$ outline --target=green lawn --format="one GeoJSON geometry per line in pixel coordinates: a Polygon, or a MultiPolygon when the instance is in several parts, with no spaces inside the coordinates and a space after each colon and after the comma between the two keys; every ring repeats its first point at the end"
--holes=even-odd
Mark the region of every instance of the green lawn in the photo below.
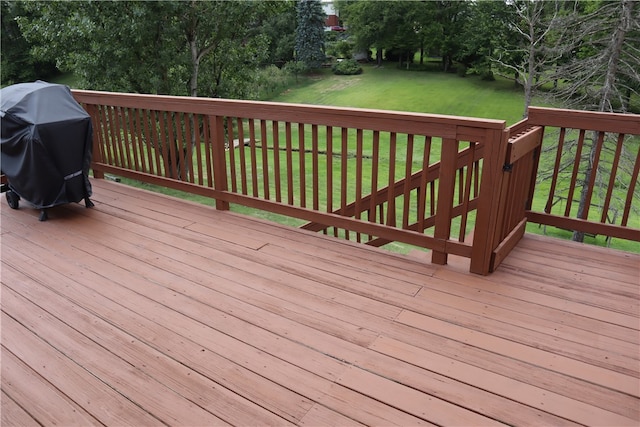
{"type": "MultiPolygon", "coordinates": [[[[521,90],[516,89],[511,81],[499,78],[491,82],[483,81],[475,76],[460,77],[450,73],[407,71],[398,69],[393,63],[380,68],[365,64],[363,74],[355,76],[335,76],[327,68],[314,75],[300,80],[299,84],[274,97],[272,101],[283,102],[394,110],[486,118],[507,120],[508,126],[522,119],[523,105],[523,95],[521,90]]],[[[231,209],[235,211],[297,226],[301,221],[234,205],[231,209]]],[[[528,231],[538,233],[544,232],[561,237],[570,237],[570,233],[560,230],[544,229],[534,224],[529,224],[528,231]]],[[[640,251],[640,245],[614,238],[611,246],[625,250],[640,251]]],[[[589,242],[603,245],[607,244],[603,236],[594,239],[588,238],[589,242]]],[[[545,201],[535,200],[534,208],[540,210],[545,201]]],[[[403,252],[407,249],[395,244],[390,249],[403,252]]],[[[188,195],[188,198],[208,202],[202,198],[188,195]]],[[[540,100],[534,100],[534,105],[543,105],[540,100]]]]}
{"type": "Polygon", "coordinates": [[[515,88],[513,82],[498,77],[494,82],[482,81],[478,76],[470,76],[463,78],[451,73],[407,71],[396,68],[395,64],[389,64],[380,68],[365,64],[363,74],[354,76],[335,76],[328,70],[324,70],[298,87],[290,89],[272,99],[272,101],[365,108],[371,108],[463,116],[506,120],[508,125],[519,121],[522,117],[524,106],[524,98],[521,90],[515,88]]]}

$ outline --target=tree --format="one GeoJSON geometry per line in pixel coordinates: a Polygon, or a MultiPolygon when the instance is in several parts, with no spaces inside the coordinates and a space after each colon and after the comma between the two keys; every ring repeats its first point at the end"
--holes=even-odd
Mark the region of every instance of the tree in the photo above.
{"type": "Polygon", "coordinates": [[[61,70],[74,72],[81,80],[81,86],[99,90],[182,95],[199,95],[227,97],[241,97],[252,77],[252,72],[265,60],[267,39],[254,30],[264,17],[277,12],[282,7],[278,1],[195,1],[129,2],[109,1],[55,2],[21,2],[27,13],[17,18],[22,33],[33,46],[30,54],[43,59],[55,58],[61,70]]]}
{"type": "Polygon", "coordinates": [[[453,66],[456,55],[462,48],[464,42],[462,29],[469,17],[469,11],[472,3],[465,1],[445,0],[434,2],[437,7],[436,19],[440,26],[440,30],[438,48],[442,57],[442,66],[444,71],[450,71],[453,66]]]}
{"type": "Polygon", "coordinates": [[[297,5],[296,11],[297,15],[296,40],[295,47],[296,60],[304,64],[311,69],[320,67],[325,58],[324,49],[324,23],[325,17],[320,0],[300,0],[297,5]]]}
{"type": "Polygon", "coordinates": [[[279,12],[267,17],[261,25],[259,31],[267,37],[269,41],[268,55],[265,61],[268,64],[274,64],[281,67],[286,63],[294,60],[296,29],[296,4],[292,1],[278,2],[283,7],[279,12]]]}
{"type": "Polygon", "coordinates": [[[382,63],[384,50],[391,47],[391,40],[396,30],[397,19],[392,18],[397,15],[393,2],[385,1],[343,1],[338,3],[338,8],[340,11],[342,19],[348,24],[349,32],[355,39],[355,46],[357,51],[367,51],[372,48],[376,51],[376,60],[379,67],[382,63]]]}
{"type": "Polygon", "coordinates": [[[576,12],[573,16],[574,22],[571,26],[575,41],[572,45],[572,55],[556,68],[552,78],[564,81],[550,94],[555,101],[572,108],[579,108],[600,111],[628,112],[630,96],[639,94],[640,86],[640,9],[633,0],[617,0],[587,3],[584,10],[576,12]]]}
{"type": "Polygon", "coordinates": [[[0,40],[1,45],[0,50],[2,54],[0,56],[0,80],[3,85],[9,85],[20,82],[31,81],[38,79],[46,79],[56,74],[55,62],[49,61],[39,61],[30,55],[31,46],[23,36],[17,24],[16,17],[24,14],[21,4],[16,2],[0,1],[0,12],[1,22],[0,29],[1,33],[0,40]]]}
{"type": "Polygon", "coordinates": [[[168,94],[184,94],[184,70],[173,65],[185,59],[178,46],[179,34],[175,25],[176,4],[169,2],[22,2],[27,14],[17,17],[23,36],[32,43],[31,55],[40,59],[55,59],[59,69],[64,72],[73,72],[79,79],[82,86],[99,90],[168,94]]]}
{"type": "Polygon", "coordinates": [[[514,37],[508,24],[512,18],[512,9],[505,1],[481,1],[469,4],[468,17],[465,21],[464,26],[460,29],[462,41],[454,59],[477,74],[485,76],[489,79],[493,78],[492,63],[492,58],[498,47],[507,45],[514,37]]]}
{"type": "MultiPolygon", "coordinates": [[[[597,104],[597,111],[603,112],[624,111],[632,93],[638,94],[640,62],[640,11],[633,0],[622,0],[614,2],[605,2],[593,12],[580,20],[583,44],[580,48],[582,54],[558,69],[561,76],[568,80],[568,84],[556,92],[556,96],[562,94],[566,103],[573,106],[578,99],[583,108],[593,109],[597,104]]],[[[593,174],[598,174],[594,167],[597,150],[597,135],[593,135],[590,142],[577,216],[583,219],[587,208],[588,187],[586,183],[590,182],[593,174]]],[[[577,231],[573,235],[573,240],[582,242],[584,238],[584,233],[577,231]]],[[[604,149],[608,149],[606,140],[604,149]]]]}
{"type": "Polygon", "coordinates": [[[414,13],[418,7],[422,7],[425,3],[411,2],[379,1],[342,1],[337,4],[342,18],[348,25],[351,36],[355,38],[355,48],[359,51],[369,51],[372,47],[376,52],[376,60],[378,65],[382,64],[383,54],[386,53],[387,59],[396,58],[401,62],[404,55],[412,57],[414,52],[421,46],[424,33],[417,37],[415,16],[423,17],[418,13],[414,13]]]}
{"type": "Polygon", "coordinates": [[[561,9],[566,3],[559,0],[547,1],[522,0],[504,4],[509,8],[507,26],[502,33],[502,37],[492,59],[499,66],[498,70],[509,70],[514,76],[515,82],[523,87],[524,93],[524,100],[523,117],[527,116],[528,108],[536,91],[548,82],[548,70],[573,49],[574,38],[566,37],[572,31],[571,20],[563,19],[561,9]]]}

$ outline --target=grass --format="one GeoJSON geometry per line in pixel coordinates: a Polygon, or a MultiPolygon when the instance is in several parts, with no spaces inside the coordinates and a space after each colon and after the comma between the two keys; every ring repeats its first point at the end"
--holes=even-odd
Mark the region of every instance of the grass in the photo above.
{"type": "MultiPolygon", "coordinates": [[[[438,72],[419,72],[402,70],[393,64],[388,64],[384,67],[365,66],[364,73],[356,76],[336,76],[326,71],[312,78],[304,85],[287,91],[275,97],[273,101],[365,108],[373,108],[507,120],[507,126],[521,120],[524,104],[524,97],[522,91],[514,86],[513,82],[499,77],[494,81],[484,81],[475,75],[462,78],[457,75],[438,72]]],[[[586,236],[584,242],[640,253],[640,243],[619,239],[607,240],[605,236],[586,236]]],[[[550,235],[567,239],[573,234],[568,231],[528,224],[527,232],[550,235]]],[[[542,212],[544,205],[544,200],[534,200],[534,208],[542,212]]],[[[640,227],[640,220],[632,217],[630,226],[640,227]]],[[[548,106],[542,99],[534,99],[533,105],[548,106]]],[[[541,190],[535,194],[544,194],[541,190]]]]}
{"type": "Polygon", "coordinates": [[[460,77],[455,74],[438,72],[423,72],[400,70],[393,63],[380,67],[365,64],[363,74],[352,76],[337,76],[325,69],[300,86],[288,90],[274,97],[271,101],[363,108],[370,108],[507,120],[508,125],[519,121],[522,117],[524,106],[522,91],[516,88],[512,82],[499,77],[493,82],[483,81],[477,76],[460,77]]]}
{"type": "MultiPolygon", "coordinates": [[[[409,71],[398,69],[395,64],[388,64],[383,67],[364,65],[364,74],[353,76],[337,76],[325,69],[316,74],[300,80],[300,83],[273,97],[270,101],[323,105],[394,110],[497,119],[503,119],[509,125],[521,120],[524,103],[522,91],[514,87],[513,82],[498,77],[495,81],[484,81],[475,76],[460,77],[450,73],[409,71]]],[[[299,225],[301,221],[240,206],[233,205],[231,210],[294,226],[299,225]]],[[[570,232],[540,227],[536,224],[529,224],[527,231],[535,233],[544,233],[564,238],[570,238],[570,232]]],[[[640,244],[613,238],[612,246],[619,249],[640,252],[640,244]]],[[[603,236],[585,239],[590,243],[604,245],[608,243],[603,236]]],[[[210,200],[192,195],[174,194],[204,203],[211,204],[210,200]]],[[[407,248],[400,244],[395,244],[388,248],[395,251],[406,252],[407,248]]],[[[534,201],[534,209],[542,210],[543,201],[534,201]]],[[[542,101],[536,99],[533,105],[543,105],[542,101]]],[[[308,178],[307,183],[312,181],[308,178]]]]}

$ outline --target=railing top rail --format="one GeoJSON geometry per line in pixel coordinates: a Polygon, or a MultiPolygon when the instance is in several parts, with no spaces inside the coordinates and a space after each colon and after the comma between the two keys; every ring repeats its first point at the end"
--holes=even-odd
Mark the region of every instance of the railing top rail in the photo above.
{"type": "Polygon", "coordinates": [[[270,102],[172,96],[107,92],[80,90],[72,90],[77,101],[90,104],[109,105],[125,107],[201,114],[246,117],[265,120],[292,121],[302,123],[393,132],[428,135],[459,139],[472,138],[484,139],[486,130],[503,130],[507,123],[503,120],[486,119],[410,112],[356,108],[270,102]]]}
{"type": "Polygon", "coordinates": [[[528,125],[534,125],[551,126],[578,129],[629,134],[640,135],[640,115],[602,112],[584,111],[542,107],[530,107],[528,111],[528,125]]]}

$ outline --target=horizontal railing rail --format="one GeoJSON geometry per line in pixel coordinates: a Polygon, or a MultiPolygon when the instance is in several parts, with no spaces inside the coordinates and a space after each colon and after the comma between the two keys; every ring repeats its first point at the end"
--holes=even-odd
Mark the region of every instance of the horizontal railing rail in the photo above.
{"type": "Polygon", "coordinates": [[[486,274],[489,270],[494,218],[497,214],[497,175],[506,145],[505,121],[389,111],[199,98],[74,91],[74,96],[91,115],[94,125],[94,176],[108,173],[210,197],[216,200],[217,209],[228,209],[230,202],[307,221],[306,228],[335,234],[377,245],[399,242],[433,250],[432,262],[445,264],[449,253],[471,258],[471,271],[486,274]],[[474,228],[473,242],[464,241],[474,228]]]}

